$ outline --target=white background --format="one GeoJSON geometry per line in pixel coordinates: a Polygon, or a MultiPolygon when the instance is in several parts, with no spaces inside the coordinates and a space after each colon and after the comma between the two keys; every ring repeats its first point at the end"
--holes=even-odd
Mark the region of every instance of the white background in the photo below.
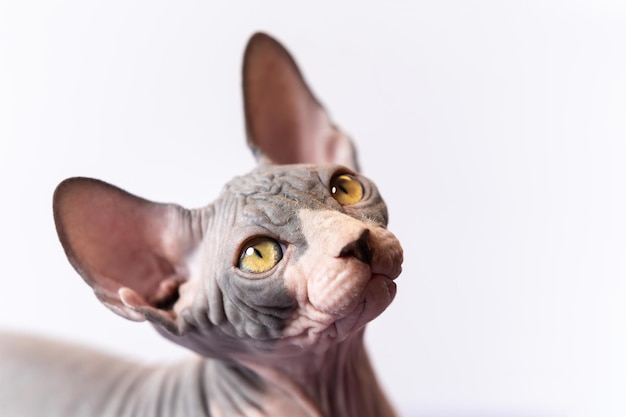
{"type": "Polygon", "coordinates": [[[209,203],[227,180],[252,168],[255,162],[245,146],[240,85],[241,56],[248,37],[259,29],[273,34],[291,50],[316,93],[338,123],[357,140],[364,172],[377,182],[390,208],[391,227],[405,247],[405,262],[395,303],[368,328],[367,342],[385,388],[399,409],[417,416],[554,416],[609,417],[626,415],[626,5],[622,1],[564,1],[308,2],[261,2],[117,1],[0,1],[0,327],[20,329],[78,341],[147,361],[177,359],[187,353],[159,338],[149,325],[125,321],[103,308],[67,262],[54,232],[50,200],[56,183],[69,176],[95,176],[149,199],[195,207],[209,203]]]}

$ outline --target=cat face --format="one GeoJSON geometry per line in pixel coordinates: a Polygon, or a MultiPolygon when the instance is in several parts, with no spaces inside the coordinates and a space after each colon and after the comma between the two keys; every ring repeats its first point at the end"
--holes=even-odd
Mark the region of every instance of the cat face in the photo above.
{"type": "MultiPolygon", "coordinates": [[[[205,241],[197,255],[203,262],[180,289],[181,300],[195,300],[190,304],[184,301],[174,307],[185,322],[179,325],[219,333],[222,340],[230,339],[229,348],[238,350],[297,351],[306,348],[322,349],[359,329],[385,309],[395,296],[394,280],[401,271],[402,251],[396,238],[386,229],[387,213],[385,205],[375,185],[368,179],[340,166],[287,165],[257,170],[231,181],[210,209],[212,220],[207,226],[205,241]]],[[[207,345],[193,347],[206,355],[216,355],[212,339],[207,345]]]]}

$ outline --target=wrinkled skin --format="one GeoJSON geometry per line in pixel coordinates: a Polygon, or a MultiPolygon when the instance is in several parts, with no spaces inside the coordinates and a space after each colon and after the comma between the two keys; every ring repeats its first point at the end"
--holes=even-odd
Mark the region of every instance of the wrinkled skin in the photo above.
{"type": "Polygon", "coordinates": [[[199,359],[171,366],[153,367],[135,364],[83,348],[14,334],[0,334],[0,408],[5,416],[282,416],[375,417],[395,415],[378,384],[363,343],[365,325],[385,310],[395,297],[395,280],[401,272],[402,248],[387,227],[388,211],[374,183],[359,173],[352,142],[334,126],[305,83],[294,62],[282,46],[265,34],[252,36],[244,58],[244,92],[248,141],[260,164],[251,173],[231,180],[216,200],[204,208],[192,209],[147,201],[101,181],[76,177],[59,184],[54,196],[54,214],[59,238],[71,263],[103,303],[114,312],[130,320],[149,321],[162,336],[197,353],[199,359]],[[345,199],[338,190],[338,177],[350,180],[345,199]]]}

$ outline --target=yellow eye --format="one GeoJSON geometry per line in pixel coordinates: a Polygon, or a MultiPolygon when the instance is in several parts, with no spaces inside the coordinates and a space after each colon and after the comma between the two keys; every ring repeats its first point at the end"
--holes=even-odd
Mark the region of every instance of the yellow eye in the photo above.
{"type": "Polygon", "coordinates": [[[344,174],[345,175],[340,175],[332,179],[330,185],[330,190],[333,197],[342,205],[350,205],[358,203],[363,197],[364,193],[363,188],[360,182],[350,175],[344,174]]]}
{"type": "Polygon", "coordinates": [[[260,273],[268,271],[274,267],[282,258],[283,254],[280,244],[276,240],[265,237],[260,237],[252,240],[246,244],[239,258],[238,267],[245,272],[260,273]]]}

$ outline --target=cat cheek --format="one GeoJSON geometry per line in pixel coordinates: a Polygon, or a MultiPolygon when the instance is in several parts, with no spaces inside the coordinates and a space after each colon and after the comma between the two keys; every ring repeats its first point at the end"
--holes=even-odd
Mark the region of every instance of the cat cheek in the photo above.
{"type": "Polygon", "coordinates": [[[343,317],[351,312],[362,297],[366,285],[370,275],[369,267],[362,263],[353,262],[347,265],[346,262],[341,262],[337,261],[318,269],[316,274],[310,277],[308,284],[309,300],[314,307],[319,310],[339,317],[343,317]]]}
{"type": "Polygon", "coordinates": [[[362,299],[364,290],[370,278],[369,266],[360,262],[350,262],[343,259],[320,256],[314,257],[308,257],[304,256],[285,271],[285,285],[287,289],[295,298],[301,311],[307,311],[309,315],[318,314],[325,317],[322,321],[326,321],[330,318],[337,319],[349,314],[362,299]]]}

